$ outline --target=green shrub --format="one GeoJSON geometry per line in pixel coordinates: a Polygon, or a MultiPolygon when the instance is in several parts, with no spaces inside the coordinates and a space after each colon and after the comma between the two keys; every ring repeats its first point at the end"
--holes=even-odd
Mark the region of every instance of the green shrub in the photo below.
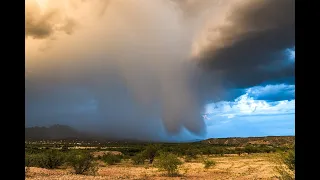
{"type": "Polygon", "coordinates": [[[61,151],[64,152],[68,152],[69,150],[68,146],[64,145],[61,147],[61,151]]]}
{"type": "Polygon", "coordinates": [[[70,152],[68,158],[68,164],[72,166],[75,172],[75,174],[91,174],[95,175],[98,169],[97,163],[94,162],[94,158],[93,155],[88,152],[74,151],[72,152],[70,152]]]}
{"type": "Polygon", "coordinates": [[[26,148],[25,153],[28,154],[36,154],[41,153],[44,151],[36,147],[31,147],[33,148],[26,148]]]}
{"type": "Polygon", "coordinates": [[[279,165],[275,167],[275,169],[279,174],[281,176],[277,177],[281,180],[291,180],[295,179],[295,153],[294,149],[292,150],[287,151],[289,152],[283,153],[281,154],[277,162],[278,164],[279,165]]]}
{"type": "Polygon", "coordinates": [[[28,167],[32,167],[30,166],[38,167],[36,166],[35,166],[35,162],[33,161],[37,158],[33,157],[37,155],[34,154],[26,154],[25,157],[25,166],[28,167]]]}
{"type": "Polygon", "coordinates": [[[186,156],[185,160],[187,161],[185,162],[188,162],[192,160],[192,159],[196,159],[198,154],[200,154],[199,150],[195,149],[190,149],[192,148],[189,149],[185,152],[186,156]]]}
{"type": "Polygon", "coordinates": [[[144,164],[145,156],[144,158],[143,154],[139,153],[140,154],[137,154],[133,157],[130,159],[132,160],[134,165],[143,164],[144,164]]]}
{"type": "Polygon", "coordinates": [[[123,154],[122,159],[129,159],[132,158],[128,155],[124,155],[123,154]]]}
{"type": "Polygon", "coordinates": [[[218,154],[220,154],[220,156],[224,156],[225,152],[225,149],[223,148],[218,148],[218,152],[217,150],[218,154]]]}
{"type": "Polygon", "coordinates": [[[105,163],[109,165],[113,165],[117,163],[120,163],[122,158],[122,156],[120,155],[114,155],[110,153],[103,155],[101,158],[105,163]]]}
{"type": "Polygon", "coordinates": [[[169,176],[173,176],[178,175],[178,166],[182,164],[182,163],[178,158],[176,155],[169,153],[161,153],[159,157],[159,159],[156,164],[156,168],[157,166],[160,170],[167,171],[167,175],[169,176]]]}
{"type": "Polygon", "coordinates": [[[213,166],[217,163],[215,161],[211,160],[204,160],[203,163],[204,164],[204,168],[208,169],[209,168],[212,166],[213,166]]]}
{"type": "Polygon", "coordinates": [[[38,167],[50,169],[54,169],[61,165],[65,163],[65,158],[64,154],[58,151],[54,150],[50,150],[42,153],[34,154],[27,154],[25,158],[25,166],[32,167],[38,167]]]}
{"type": "Polygon", "coordinates": [[[225,149],[222,147],[215,147],[211,148],[211,152],[210,150],[211,154],[221,154],[219,155],[223,156],[225,152],[225,149]]]}
{"type": "Polygon", "coordinates": [[[293,150],[292,150],[288,151],[288,153],[283,157],[283,161],[284,163],[290,170],[295,171],[295,151],[293,150]]]}

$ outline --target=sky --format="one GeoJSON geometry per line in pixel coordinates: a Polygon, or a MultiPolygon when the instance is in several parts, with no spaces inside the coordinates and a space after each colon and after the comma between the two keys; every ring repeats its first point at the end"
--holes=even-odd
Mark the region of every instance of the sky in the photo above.
{"type": "Polygon", "coordinates": [[[295,11],[294,0],[153,0],[26,0],[25,23],[25,106],[26,127],[59,124],[69,125],[82,131],[93,132],[108,137],[163,141],[183,141],[208,138],[289,135],[295,135],[295,121],[295,11]]]}

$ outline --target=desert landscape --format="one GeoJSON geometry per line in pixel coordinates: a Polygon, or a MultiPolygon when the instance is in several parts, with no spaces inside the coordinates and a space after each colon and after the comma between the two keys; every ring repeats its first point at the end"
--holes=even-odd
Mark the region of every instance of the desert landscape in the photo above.
{"type": "Polygon", "coordinates": [[[192,179],[196,180],[201,179],[205,179],[209,180],[216,179],[243,179],[241,180],[250,179],[278,179],[279,173],[275,171],[275,167],[278,165],[273,162],[274,155],[256,154],[258,155],[235,157],[230,156],[222,157],[209,157],[210,160],[214,160],[217,164],[215,166],[209,169],[205,169],[203,164],[200,160],[192,162],[185,162],[179,169],[180,176],[176,177],[168,177],[153,166],[145,165],[135,166],[126,161],[113,166],[107,166],[101,162],[100,162],[98,171],[96,176],[76,175],[72,173],[72,169],[65,168],[61,169],[50,170],[42,168],[32,167],[30,168],[26,179],[30,180],[51,179],[49,180],[68,179],[72,180],[81,179],[94,179],[99,180],[112,179],[133,179],[137,180],[158,179],[192,179]]]}
{"type": "Polygon", "coordinates": [[[64,179],[68,180],[77,179],[132,179],[136,180],[151,179],[192,179],[196,180],[201,179],[235,179],[239,180],[252,179],[294,179],[294,136],[271,136],[269,137],[229,138],[218,138],[190,143],[156,143],[134,142],[111,142],[75,140],[60,140],[26,141],[26,156],[25,160],[26,164],[26,180],[35,180],[46,179],[53,180],[64,179]]]}

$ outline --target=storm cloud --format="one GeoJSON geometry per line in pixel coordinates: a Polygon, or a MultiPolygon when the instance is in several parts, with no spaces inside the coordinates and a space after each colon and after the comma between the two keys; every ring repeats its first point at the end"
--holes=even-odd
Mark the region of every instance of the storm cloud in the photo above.
{"type": "Polygon", "coordinates": [[[39,9],[40,6],[26,6],[26,126],[57,124],[66,124],[81,129],[119,138],[131,138],[147,140],[171,140],[178,137],[187,139],[206,136],[206,125],[202,117],[206,104],[212,101],[235,97],[241,92],[230,88],[243,88],[264,82],[294,76],[294,62],[287,62],[288,56],[285,49],[294,47],[294,7],[291,1],[256,1],[252,0],[244,1],[233,0],[225,1],[192,1],[158,0],[154,1],[142,0],[70,1],[49,1],[54,8],[39,9]],[[53,37],[56,39],[45,52],[39,51],[42,42],[53,37]]]}
{"type": "Polygon", "coordinates": [[[295,2],[291,0],[250,0],[248,1],[240,1],[236,3],[231,7],[230,11],[221,25],[210,27],[207,31],[205,36],[207,44],[203,45],[200,43],[199,57],[202,66],[213,71],[220,71],[224,76],[226,81],[237,87],[246,87],[256,85],[265,81],[274,79],[294,76],[294,63],[285,63],[288,58],[285,52],[286,48],[294,48],[295,42],[295,2]]]}

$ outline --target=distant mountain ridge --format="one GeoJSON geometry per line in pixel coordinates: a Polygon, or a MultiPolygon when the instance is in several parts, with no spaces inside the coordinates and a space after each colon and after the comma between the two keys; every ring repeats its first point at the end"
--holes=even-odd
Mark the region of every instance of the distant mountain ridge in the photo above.
{"type": "Polygon", "coordinates": [[[266,136],[264,137],[240,137],[220,138],[212,138],[205,140],[201,141],[201,143],[213,144],[216,145],[220,144],[229,145],[239,145],[256,144],[275,145],[293,145],[295,142],[295,136],[266,136]]]}
{"type": "MultiPolygon", "coordinates": [[[[69,126],[57,124],[49,127],[31,127],[25,128],[25,140],[61,140],[66,139],[73,140],[77,139],[78,140],[88,140],[103,141],[107,140],[114,141],[139,142],[146,142],[132,139],[122,139],[120,140],[114,137],[110,136],[109,138],[105,138],[99,135],[90,133],[82,132],[76,130],[69,126]]],[[[204,143],[216,145],[234,145],[241,146],[249,144],[255,144],[278,145],[290,145],[294,144],[295,140],[295,136],[268,136],[264,137],[241,137],[219,138],[212,138],[204,140],[199,140],[180,142],[181,143],[190,143],[195,142],[200,143],[204,143]]]]}
{"type": "Polygon", "coordinates": [[[29,127],[25,128],[25,140],[74,140],[95,141],[122,141],[139,142],[141,142],[133,139],[123,139],[119,140],[119,139],[111,135],[107,136],[108,138],[104,136],[97,134],[87,132],[79,131],[69,126],[56,124],[49,127],[41,127],[37,126],[33,127],[29,127]]]}
{"type": "Polygon", "coordinates": [[[28,140],[34,140],[49,139],[47,140],[54,139],[67,139],[82,138],[86,138],[90,137],[90,135],[82,132],[80,132],[70,127],[71,126],[61,125],[57,124],[49,127],[40,127],[36,126],[36,127],[25,128],[25,139],[28,140]]]}

